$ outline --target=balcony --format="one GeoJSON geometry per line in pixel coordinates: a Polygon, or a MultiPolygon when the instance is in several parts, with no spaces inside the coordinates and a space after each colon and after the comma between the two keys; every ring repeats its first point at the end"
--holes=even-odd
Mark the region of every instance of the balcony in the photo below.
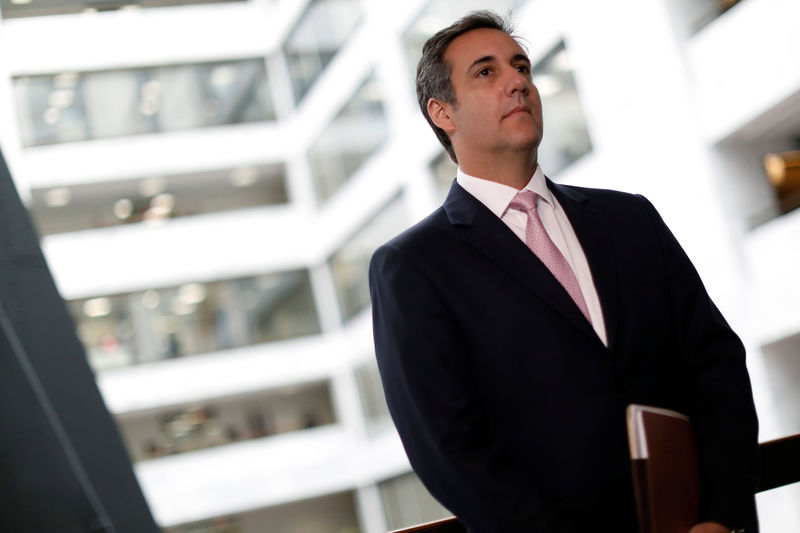
{"type": "Polygon", "coordinates": [[[742,136],[741,141],[757,139],[764,133],[774,136],[780,135],[781,124],[792,121],[790,115],[800,115],[800,71],[796,66],[800,51],[800,3],[789,0],[749,0],[736,5],[688,40],[687,55],[697,94],[697,109],[701,111],[700,122],[707,139],[713,143],[725,140],[735,134],[742,136]],[[758,34],[758,38],[746,38],[758,34]]]}
{"type": "Polygon", "coordinates": [[[137,476],[157,522],[164,527],[286,503],[349,490],[406,472],[409,467],[402,445],[394,432],[388,432],[368,442],[356,439],[341,427],[333,425],[287,434],[141,462],[135,466],[137,476]]]}

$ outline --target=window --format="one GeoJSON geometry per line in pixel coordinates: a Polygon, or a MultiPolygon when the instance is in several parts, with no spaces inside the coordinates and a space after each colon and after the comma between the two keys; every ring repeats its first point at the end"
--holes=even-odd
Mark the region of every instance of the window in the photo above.
{"type": "Polygon", "coordinates": [[[271,120],[275,118],[272,100],[267,88],[265,63],[261,58],[237,61],[121,70],[15,77],[14,86],[23,144],[31,146],[212,126],[271,120]]]}
{"type": "Polygon", "coordinates": [[[357,509],[355,492],[349,491],[257,509],[247,511],[237,516],[238,520],[232,520],[228,517],[222,517],[212,520],[164,528],[164,533],[317,533],[361,533],[357,509]]]}
{"type": "Polygon", "coordinates": [[[436,186],[440,193],[442,200],[446,197],[452,185],[453,180],[456,178],[457,166],[450,158],[447,152],[443,151],[430,163],[429,168],[435,180],[436,186]]]}
{"type": "Polygon", "coordinates": [[[785,213],[800,207],[800,150],[766,154],[764,160],[764,166],[769,180],[773,187],[778,198],[780,212],[785,213]]]}
{"type": "Polygon", "coordinates": [[[544,173],[549,176],[554,175],[573,162],[592,150],[573,74],[573,69],[565,45],[561,42],[533,67],[533,80],[541,96],[543,108],[544,134],[538,153],[538,161],[544,173]]]}
{"type": "Polygon", "coordinates": [[[363,412],[368,425],[368,429],[380,429],[386,427],[391,427],[391,420],[382,385],[376,361],[374,359],[356,368],[355,375],[363,412]]]}
{"type": "Polygon", "coordinates": [[[86,349],[89,362],[96,371],[125,366],[292,338],[320,333],[320,328],[307,271],[291,271],[239,279],[204,283],[188,283],[178,287],[146,290],[142,292],[69,301],[69,308],[77,325],[78,334],[86,349]]]}
{"type": "Polygon", "coordinates": [[[308,156],[315,190],[319,200],[324,201],[332,197],[339,188],[352,177],[365,161],[379,149],[387,135],[387,127],[380,88],[372,75],[366,80],[309,149],[308,156]]]}
{"type": "Polygon", "coordinates": [[[296,384],[260,393],[256,396],[217,399],[203,403],[176,407],[156,413],[151,411],[122,415],[118,420],[119,427],[133,460],[138,461],[193,451],[246,440],[251,440],[336,423],[329,382],[296,384]]]}
{"type": "Polygon", "coordinates": [[[368,272],[369,262],[375,249],[405,228],[407,224],[407,218],[401,196],[397,197],[371,219],[359,231],[331,256],[329,260],[342,317],[347,320],[353,317],[370,305],[370,299],[368,281],[368,272]]]}
{"type": "Polygon", "coordinates": [[[360,8],[358,0],[312,0],[284,44],[283,50],[288,64],[295,100],[299,103],[319,76],[354,30],[361,17],[360,8]]]}
{"type": "Polygon", "coordinates": [[[382,482],[378,485],[384,508],[386,523],[389,530],[403,528],[451,516],[453,515],[434,499],[425,488],[415,473],[408,473],[382,482]]]}
{"type": "Polygon", "coordinates": [[[141,222],[156,222],[172,218],[284,203],[288,202],[285,171],[283,165],[244,167],[168,176],[73,185],[66,187],[33,189],[30,210],[40,234],[45,235],[141,222]]]}
{"type": "Polygon", "coordinates": [[[51,15],[98,11],[107,11],[127,8],[173,6],[178,5],[241,2],[246,0],[38,0],[34,1],[14,0],[0,0],[0,8],[3,18],[12,18],[51,15]]]}

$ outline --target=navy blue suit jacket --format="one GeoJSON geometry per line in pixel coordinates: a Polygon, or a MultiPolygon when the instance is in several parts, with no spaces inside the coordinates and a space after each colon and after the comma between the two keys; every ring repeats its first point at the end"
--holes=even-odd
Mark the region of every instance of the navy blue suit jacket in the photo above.
{"type": "Polygon", "coordinates": [[[650,203],[640,195],[548,184],[570,219],[587,257],[605,317],[609,346],[605,347],[564,289],[512,230],[455,182],[442,208],[375,251],[369,268],[376,353],[389,408],[412,465],[430,492],[474,533],[601,531],[636,531],[636,520],[625,426],[625,406],[634,402],[678,410],[691,415],[701,447],[703,493],[702,518],[756,531],[753,495],[756,482],[757,424],[742,345],[709,298],[692,264],[650,203]]]}

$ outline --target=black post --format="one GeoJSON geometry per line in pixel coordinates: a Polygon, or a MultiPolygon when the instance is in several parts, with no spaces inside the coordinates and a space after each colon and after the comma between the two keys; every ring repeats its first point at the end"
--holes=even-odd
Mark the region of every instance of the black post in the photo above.
{"type": "Polygon", "coordinates": [[[76,333],[74,324],[57,290],[38,243],[38,237],[15,188],[0,151],[0,496],[0,530],[15,533],[49,533],[59,531],[87,533],[155,533],[159,531],[146,504],[115,423],[104,404],[76,333]]]}

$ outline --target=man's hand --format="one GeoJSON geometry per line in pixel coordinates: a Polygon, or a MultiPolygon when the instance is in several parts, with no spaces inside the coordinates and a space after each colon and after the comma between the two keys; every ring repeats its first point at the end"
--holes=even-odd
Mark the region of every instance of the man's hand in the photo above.
{"type": "Polygon", "coordinates": [[[732,531],[724,525],[714,522],[704,522],[698,524],[694,526],[690,529],[689,533],[729,533],[732,531]]]}

